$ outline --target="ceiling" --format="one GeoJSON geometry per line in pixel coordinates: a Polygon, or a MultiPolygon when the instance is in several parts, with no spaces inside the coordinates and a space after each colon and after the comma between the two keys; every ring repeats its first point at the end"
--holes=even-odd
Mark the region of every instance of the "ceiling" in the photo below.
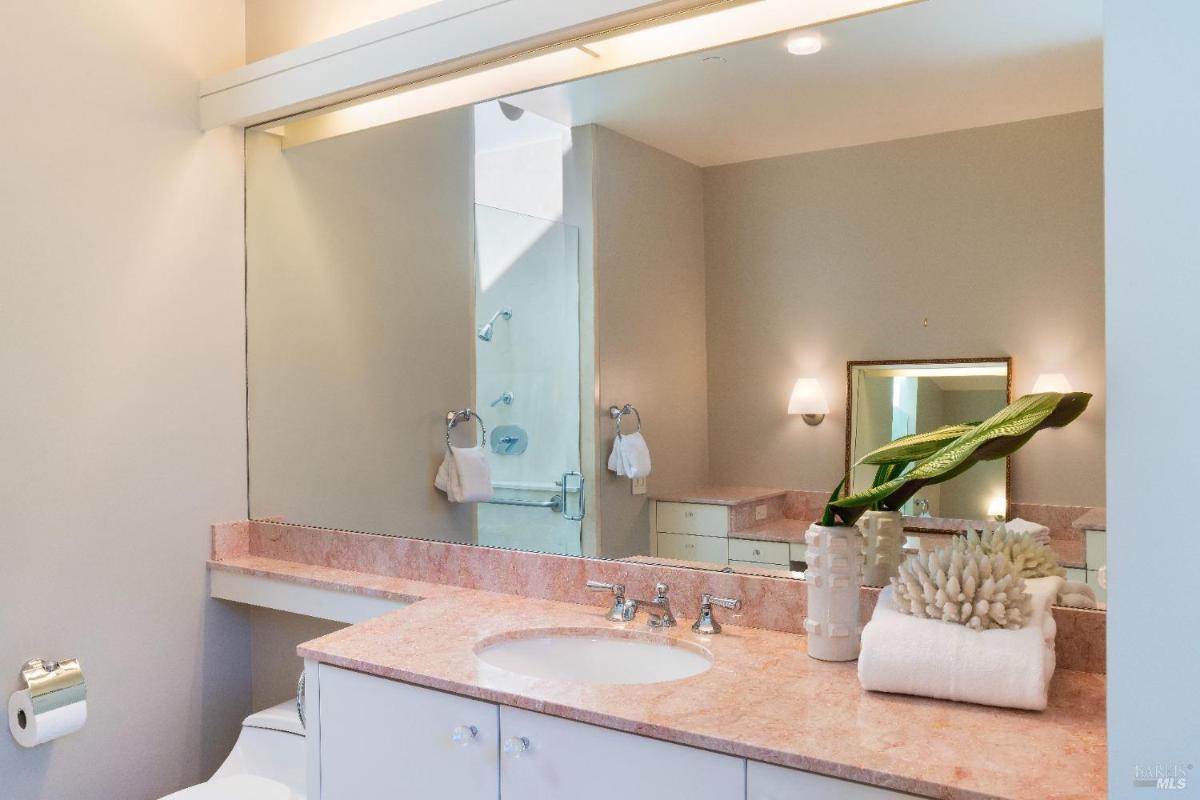
{"type": "Polygon", "coordinates": [[[565,125],[600,124],[700,166],[707,166],[903,138],[1098,108],[1102,105],[1102,45],[1101,0],[929,0],[909,6],[821,26],[825,48],[815,56],[791,56],[785,48],[787,36],[775,36],[520,94],[509,101],[565,125]]]}

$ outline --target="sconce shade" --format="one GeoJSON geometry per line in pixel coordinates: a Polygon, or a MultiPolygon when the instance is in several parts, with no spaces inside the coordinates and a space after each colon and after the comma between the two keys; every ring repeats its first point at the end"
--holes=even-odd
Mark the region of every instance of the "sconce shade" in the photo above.
{"type": "Polygon", "coordinates": [[[1007,511],[1007,505],[1006,498],[1002,496],[993,497],[989,503],[986,512],[987,516],[996,519],[1003,519],[1007,511]]]}
{"type": "Polygon", "coordinates": [[[801,378],[796,381],[789,400],[788,411],[789,415],[803,415],[805,421],[812,425],[818,424],[830,410],[824,391],[817,379],[801,378]]]}
{"type": "Polygon", "coordinates": [[[1066,394],[1071,393],[1072,389],[1071,385],[1064,374],[1060,373],[1043,373],[1038,376],[1032,389],[1032,393],[1056,392],[1066,394]]]}

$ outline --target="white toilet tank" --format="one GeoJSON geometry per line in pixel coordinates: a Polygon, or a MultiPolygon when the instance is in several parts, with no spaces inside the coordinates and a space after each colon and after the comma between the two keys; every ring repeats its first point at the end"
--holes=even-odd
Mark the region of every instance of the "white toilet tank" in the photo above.
{"type": "Polygon", "coordinates": [[[304,732],[293,699],[251,715],[244,720],[239,737],[228,757],[209,781],[172,794],[161,800],[306,800],[306,756],[304,732]]]}

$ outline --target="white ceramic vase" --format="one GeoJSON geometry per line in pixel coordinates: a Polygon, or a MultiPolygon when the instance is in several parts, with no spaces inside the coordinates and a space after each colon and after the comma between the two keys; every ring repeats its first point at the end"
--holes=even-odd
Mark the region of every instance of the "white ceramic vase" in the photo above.
{"type": "Polygon", "coordinates": [[[856,526],[825,527],[814,523],[806,530],[807,566],[805,577],[807,588],[807,614],[805,625],[808,641],[808,655],[819,660],[832,661],[848,661],[856,659],[859,655],[861,627],[859,622],[860,602],[860,589],[862,582],[862,534],[856,526]]]}
{"type": "Polygon", "coordinates": [[[858,525],[863,535],[865,555],[863,578],[863,584],[867,586],[887,586],[891,578],[899,575],[899,566],[903,557],[903,543],[905,538],[902,514],[897,511],[866,511],[860,519],[858,525]]]}

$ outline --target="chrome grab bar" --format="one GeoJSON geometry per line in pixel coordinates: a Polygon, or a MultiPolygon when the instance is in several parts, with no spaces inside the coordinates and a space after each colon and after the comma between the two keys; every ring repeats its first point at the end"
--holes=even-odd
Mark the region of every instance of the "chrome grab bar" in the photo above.
{"type": "Polygon", "coordinates": [[[553,498],[543,501],[500,498],[496,498],[486,501],[488,504],[512,506],[538,508],[549,508],[557,511],[562,509],[562,499],[561,495],[556,495],[553,498]]]}
{"type": "Polygon", "coordinates": [[[586,504],[585,481],[581,473],[575,470],[571,470],[563,473],[562,479],[555,482],[559,493],[547,500],[532,500],[501,498],[494,498],[484,502],[488,504],[532,508],[546,508],[563,513],[564,518],[570,521],[581,521],[586,513],[586,504]],[[569,495],[573,493],[578,494],[578,510],[574,515],[567,511],[569,495]]]}

